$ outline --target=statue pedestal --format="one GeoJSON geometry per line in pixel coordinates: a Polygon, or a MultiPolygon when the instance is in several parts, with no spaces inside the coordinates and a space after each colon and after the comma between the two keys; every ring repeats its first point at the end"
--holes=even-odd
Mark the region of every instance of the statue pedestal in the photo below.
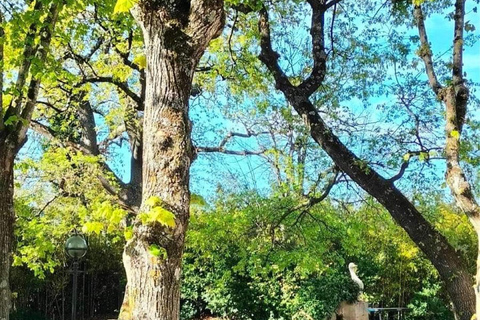
{"type": "Polygon", "coordinates": [[[359,301],[360,302],[352,303],[342,302],[331,319],[332,320],[340,319],[347,320],[368,320],[368,303],[359,301]]]}

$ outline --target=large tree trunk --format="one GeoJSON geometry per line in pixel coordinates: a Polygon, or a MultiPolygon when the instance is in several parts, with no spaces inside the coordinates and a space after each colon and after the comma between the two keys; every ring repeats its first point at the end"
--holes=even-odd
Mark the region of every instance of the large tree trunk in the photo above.
{"type": "Polygon", "coordinates": [[[144,159],[143,190],[141,212],[149,211],[145,203],[151,196],[158,196],[163,202],[164,207],[176,215],[176,228],[172,230],[156,225],[143,225],[139,223],[135,228],[135,237],[127,244],[124,254],[124,262],[127,274],[128,284],[129,306],[132,312],[133,319],[177,319],[179,312],[181,259],[183,253],[184,239],[189,217],[189,169],[193,158],[188,117],[188,102],[193,72],[193,67],[180,62],[173,54],[168,54],[163,48],[160,34],[151,39],[146,40],[149,65],[147,83],[146,108],[144,118],[144,159]],[[155,257],[148,253],[150,245],[158,245],[166,250],[167,257],[155,257]]]}
{"type": "MultiPolygon", "coordinates": [[[[439,91],[438,97],[443,100],[446,110],[446,123],[445,127],[446,137],[446,145],[445,149],[447,168],[445,175],[446,181],[455,198],[457,205],[468,217],[480,242],[480,208],[476,200],[469,182],[460,164],[460,137],[465,119],[469,91],[462,81],[455,86],[451,86],[444,88],[439,91]]],[[[477,251],[477,260],[476,279],[474,289],[476,300],[476,315],[480,314],[480,251],[477,251]]]]}
{"type": "Polygon", "coordinates": [[[11,306],[11,294],[9,286],[9,281],[10,269],[12,262],[12,250],[14,235],[14,223],[15,219],[13,203],[13,162],[14,158],[8,150],[3,140],[0,144],[0,150],[6,150],[0,154],[0,320],[8,320],[11,306]]]}
{"type": "Polygon", "coordinates": [[[160,3],[156,1],[141,1],[132,12],[143,29],[147,63],[146,77],[145,108],[143,123],[143,179],[142,201],[140,212],[148,212],[150,208],[146,201],[152,197],[159,197],[162,202],[161,206],[175,214],[175,228],[169,228],[157,223],[142,224],[138,216],[135,222],[132,239],[127,242],[124,252],[124,264],[127,276],[127,288],[119,319],[145,319],[178,320],[180,312],[180,287],[181,265],[186,231],[188,226],[190,197],[189,188],[189,170],[194,157],[194,151],[191,140],[191,124],[188,117],[190,93],[194,71],[210,40],[219,35],[224,22],[223,1],[173,1],[169,3],[160,3]],[[165,251],[153,256],[149,249],[156,246],[165,251]]]}

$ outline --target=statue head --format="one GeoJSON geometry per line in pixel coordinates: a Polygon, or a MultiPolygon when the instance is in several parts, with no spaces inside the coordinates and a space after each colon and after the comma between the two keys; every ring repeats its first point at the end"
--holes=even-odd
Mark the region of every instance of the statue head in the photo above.
{"type": "Polygon", "coordinates": [[[348,266],[349,270],[353,271],[357,271],[358,267],[355,263],[351,262],[348,266]]]}

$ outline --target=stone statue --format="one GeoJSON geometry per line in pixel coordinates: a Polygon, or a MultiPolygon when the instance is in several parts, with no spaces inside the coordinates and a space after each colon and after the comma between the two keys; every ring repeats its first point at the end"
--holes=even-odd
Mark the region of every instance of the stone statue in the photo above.
{"type": "Polygon", "coordinates": [[[352,280],[358,285],[359,289],[359,294],[356,302],[350,302],[344,301],[340,303],[335,312],[331,317],[330,320],[369,320],[368,309],[368,303],[361,300],[361,296],[363,292],[364,288],[364,284],[356,274],[357,270],[357,265],[350,262],[348,266],[352,280]]]}
{"type": "Polygon", "coordinates": [[[357,275],[356,273],[358,268],[356,264],[352,262],[348,264],[348,266],[352,280],[357,284],[360,290],[360,294],[363,293],[364,287],[364,285],[362,281],[357,275]]]}

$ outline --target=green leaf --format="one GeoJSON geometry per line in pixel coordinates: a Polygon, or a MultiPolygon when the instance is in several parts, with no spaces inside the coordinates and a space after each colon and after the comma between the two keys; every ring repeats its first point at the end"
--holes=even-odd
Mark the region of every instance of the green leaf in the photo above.
{"type": "Polygon", "coordinates": [[[140,213],[138,216],[138,217],[140,220],[142,224],[147,224],[148,222],[149,215],[146,213],[140,213]]]}
{"type": "Polygon", "coordinates": [[[145,204],[151,207],[160,206],[162,205],[163,201],[157,196],[152,196],[146,200],[145,204]]]}
{"type": "Polygon", "coordinates": [[[134,64],[138,65],[140,69],[144,69],[145,68],[147,64],[146,58],[147,57],[143,54],[136,56],[133,61],[134,64]]]}
{"type": "Polygon", "coordinates": [[[104,226],[102,223],[98,222],[86,222],[84,226],[82,227],[82,231],[85,233],[91,233],[100,234],[104,226]]]}
{"type": "Polygon", "coordinates": [[[175,227],[175,215],[171,212],[161,207],[155,207],[148,213],[149,217],[148,222],[157,222],[163,225],[167,226],[171,228],[175,227]]]}
{"type": "Polygon", "coordinates": [[[150,254],[157,257],[160,256],[161,252],[161,248],[157,245],[155,244],[153,244],[149,246],[149,250],[148,248],[150,254]]]}
{"type": "Polygon", "coordinates": [[[167,254],[166,249],[155,244],[151,244],[153,245],[150,245],[148,250],[150,254],[156,257],[160,257],[165,258],[167,257],[167,254]]]}
{"type": "Polygon", "coordinates": [[[192,205],[205,206],[207,204],[205,200],[202,196],[195,194],[191,194],[190,200],[190,204],[192,205]]]}
{"type": "Polygon", "coordinates": [[[426,152],[420,152],[419,156],[419,160],[422,161],[424,161],[428,159],[428,153],[426,152]]]}
{"type": "Polygon", "coordinates": [[[411,156],[411,154],[410,153],[406,153],[403,157],[403,160],[406,162],[408,162],[411,156]]]}
{"type": "Polygon", "coordinates": [[[22,259],[18,256],[15,255],[14,257],[13,266],[21,266],[23,263],[22,259]]]}
{"type": "Polygon", "coordinates": [[[129,12],[129,10],[139,1],[137,0],[117,0],[115,7],[113,12],[114,14],[122,12],[129,12]]]}
{"type": "Polygon", "coordinates": [[[13,115],[9,117],[5,120],[4,124],[7,126],[10,125],[14,125],[18,123],[21,119],[20,117],[16,115],[13,115]]]}
{"type": "Polygon", "coordinates": [[[131,239],[133,236],[133,231],[132,227],[126,227],[124,231],[124,236],[127,241],[131,239]]]}
{"type": "Polygon", "coordinates": [[[459,131],[455,130],[452,130],[450,134],[451,136],[452,137],[458,140],[460,139],[460,135],[459,131]]]}
{"type": "Polygon", "coordinates": [[[471,21],[467,21],[466,23],[465,21],[465,28],[464,26],[465,31],[473,31],[471,32],[475,31],[475,27],[474,25],[469,22],[471,21]]]}

